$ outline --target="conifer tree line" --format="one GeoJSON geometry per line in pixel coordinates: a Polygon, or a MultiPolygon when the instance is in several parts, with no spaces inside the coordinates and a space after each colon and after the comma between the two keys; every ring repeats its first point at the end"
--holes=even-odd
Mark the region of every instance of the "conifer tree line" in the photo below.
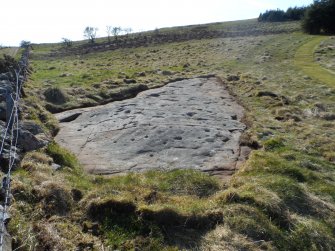
{"type": "Polygon", "coordinates": [[[307,8],[303,21],[303,28],[305,32],[312,34],[318,34],[322,33],[329,34],[335,34],[335,0],[319,0],[314,2],[312,5],[307,8]]]}
{"type": "Polygon", "coordinates": [[[304,31],[311,34],[335,34],[335,0],[314,0],[313,4],[307,7],[298,7],[290,8],[285,11],[279,9],[275,10],[268,10],[260,15],[258,19],[259,22],[280,22],[287,21],[302,20],[302,26],[304,31]]]}
{"type": "Polygon", "coordinates": [[[304,18],[304,15],[307,8],[305,7],[295,7],[293,8],[288,8],[286,12],[282,10],[279,9],[275,10],[268,10],[264,13],[261,13],[258,19],[258,21],[263,22],[278,22],[289,21],[300,20],[304,18]]]}

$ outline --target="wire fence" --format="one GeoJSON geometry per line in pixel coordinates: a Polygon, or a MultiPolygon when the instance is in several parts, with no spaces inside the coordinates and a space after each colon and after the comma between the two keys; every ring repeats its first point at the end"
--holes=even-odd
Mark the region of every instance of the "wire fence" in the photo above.
{"type": "Polygon", "coordinates": [[[23,84],[27,77],[29,50],[30,49],[26,49],[23,54],[21,59],[16,69],[12,69],[14,76],[13,91],[7,90],[6,96],[8,97],[6,101],[11,103],[12,105],[6,108],[11,107],[10,111],[6,111],[11,113],[7,118],[6,126],[3,132],[1,144],[0,149],[0,157],[5,151],[9,153],[9,157],[7,173],[3,176],[2,183],[1,191],[4,196],[2,207],[2,212],[0,212],[0,251],[6,251],[4,246],[4,242],[7,232],[6,225],[9,219],[9,212],[8,212],[11,200],[11,174],[17,158],[17,147],[19,135],[19,103],[23,84]]]}

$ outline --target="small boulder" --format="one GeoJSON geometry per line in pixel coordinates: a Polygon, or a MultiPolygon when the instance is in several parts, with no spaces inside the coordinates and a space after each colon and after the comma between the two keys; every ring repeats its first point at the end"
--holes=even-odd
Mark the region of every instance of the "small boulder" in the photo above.
{"type": "Polygon", "coordinates": [[[161,74],[165,76],[169,76],[173,75],[173,72],[166,70],[162,71],[161,74]]]}
{"type": "Polygon", "coordinates": [[[0,205],[0,215],[1,219],[5,224],[3,235],[2,251],[3,250],[12,250],[12,239],[8,232],[7,231],[6,226],[8,223],[11,217],[10,216],[6,211],[5,213],[3,206],[0,205]]]}
{"type": "Polygon", "coordinates": [[[227,77],[227,81],[231,82],[234,81],[239,81],[240,79],[240,77],[236,75],[231,75],[227,77]]]}
{"type": "Polygon", "coordinates": [[[56,171],[60,169],[61,169],[61,165],[54,163],[52,163],[51,166],[54,171],[56,171]]]}
{"type": "Polygon", "coordinates": [[[73,75],[69,73],[68,73],[63,73],[58,76],[60,77],[68,77],[73,75]]]}
{"type": "Polygon", "coordinates": [[[129,84],[134,84],[138,82],[134,79],[129,79],[125,78],[123,81],[124,83],[129,84]]]}
{"type": "Polygon", "coordinates": [[[18,148],[13,147],[12,146],[11,151],[7,150],[9,148],[4,149],[0,157],[0,163],[1,169],[3,172],[7,172],[8,170],[9,164],[11,160],[14,165],[13,166],[14,169],[20,161],[19,150],[18,148]]]}
{"type": "Polygon", "coordinates": [[[20,128],[19,133],[18,143],[22,150],[27,152],[30,151],[34,150],[39,149],[45,146],[49,143],[49,141],[45,135],[41,133],[37,135],[35,135],[29,131],[21,129],[20,128]]]}
{"type": "Polygon", "coordinates": [[[24,130],[31,132],[33,135],[37,135],[38,134],[43,133],[43,130],[41,126],[37,124],[33,121],[27,120],[28,121],[23,121],[21,124],[21,128],[24,130]]]}

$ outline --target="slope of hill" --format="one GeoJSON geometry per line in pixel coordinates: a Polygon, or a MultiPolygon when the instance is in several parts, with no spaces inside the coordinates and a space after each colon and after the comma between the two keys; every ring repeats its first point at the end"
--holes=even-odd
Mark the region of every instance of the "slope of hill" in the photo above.
{"type": "MultiPolygon", "coordinates": [[[[126,46],[119,44],[108,46],[107,40],[101,39],[94,45],[87,45],[83,42],[74,43],[73,48],[63,48],[60,44],[46,45],[34,45],[31,60],[34,71],[26,88],[24,118],[35,120],[54,135],[57,131],[57,123],[45,109],[54,112],[80,107],[92,106],[135,95],[144,87],[155,88],[177,79],[190,78],[201,75],[215,74],[246,109],[245,123],[249,126],[241,139],[241,144],[250,146],[254,149],[249,158],[228,182],[199,172],[174,170],[170,172],[152,171],[138,174],[132,173],[122,176],[95,176],[84,173],[73,155],[53,142],[45,149],[27,154],[13,177],[13,193],[15,200],[11,210],[13,218],[9,226],[17,247],[22,246],[22,250],[40,249],[61,250],[102,250],[107,247],[121,250],[332,250],[335,245],[334,231],[335,227],[335,121],[335,75],[330,71],[326,81],[319,77],[314,70],[307,71],[302,62],[302,55],[307,52],[310,65],[321,61],[318,67],[322,68],[332,60],[330,52],[319,61],[312,48],[306,49],[305,45],[315,40],[315,36],[305,35],[299,31],[299,23],[278,23],[273,32],[273,24],[263,23],[259,24],[253,20],[244,21],[165,29],[158,31],[162,36],[152,33],[131,35],[133,41],[151,36],[157,38],[147,39],[143,42],[133,42],[126,46]],[[63,168],[57,170],[51,168],[54,161],[63,168]],[[194,36],[186,38],[192,29],[196,31],[194,36]]],[[[335,41],[325,36],[316,38],[324,45],[335,41]]],[[[120,41],[128,41],[125,36],[120,41]]]]}
{"type": "Polygon", "coordinates": [[[5,54],[10,56],[12,57],[16,57],[16,54],[17,56],[19,50],[21,50],[17,47],[10,47],[6,48],[6,47],[4,48],[0,48],[0,54],[1,56],[5,54]]]}

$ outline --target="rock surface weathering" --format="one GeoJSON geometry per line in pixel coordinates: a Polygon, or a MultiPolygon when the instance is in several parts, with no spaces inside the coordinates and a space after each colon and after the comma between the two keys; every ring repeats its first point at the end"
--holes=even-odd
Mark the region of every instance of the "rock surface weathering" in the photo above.
{"type": "Polygon", "coordinates": [[[171,83],[161,88],[142,92],[135,98],[96,107],[79,109],[64,112],[56,115],[61,122],[61,129],[55,140],[60,144],[76,154],[87,171],[98,174],[109,174],[158,169],[163,170],[190,168],[213,173],[233,173],[237,163],[240,159],[239,137],[246,126],[239,121],[243,115],[243,108],[239,106],[221,83],[215,78],[196,78],[171,83]]]}

